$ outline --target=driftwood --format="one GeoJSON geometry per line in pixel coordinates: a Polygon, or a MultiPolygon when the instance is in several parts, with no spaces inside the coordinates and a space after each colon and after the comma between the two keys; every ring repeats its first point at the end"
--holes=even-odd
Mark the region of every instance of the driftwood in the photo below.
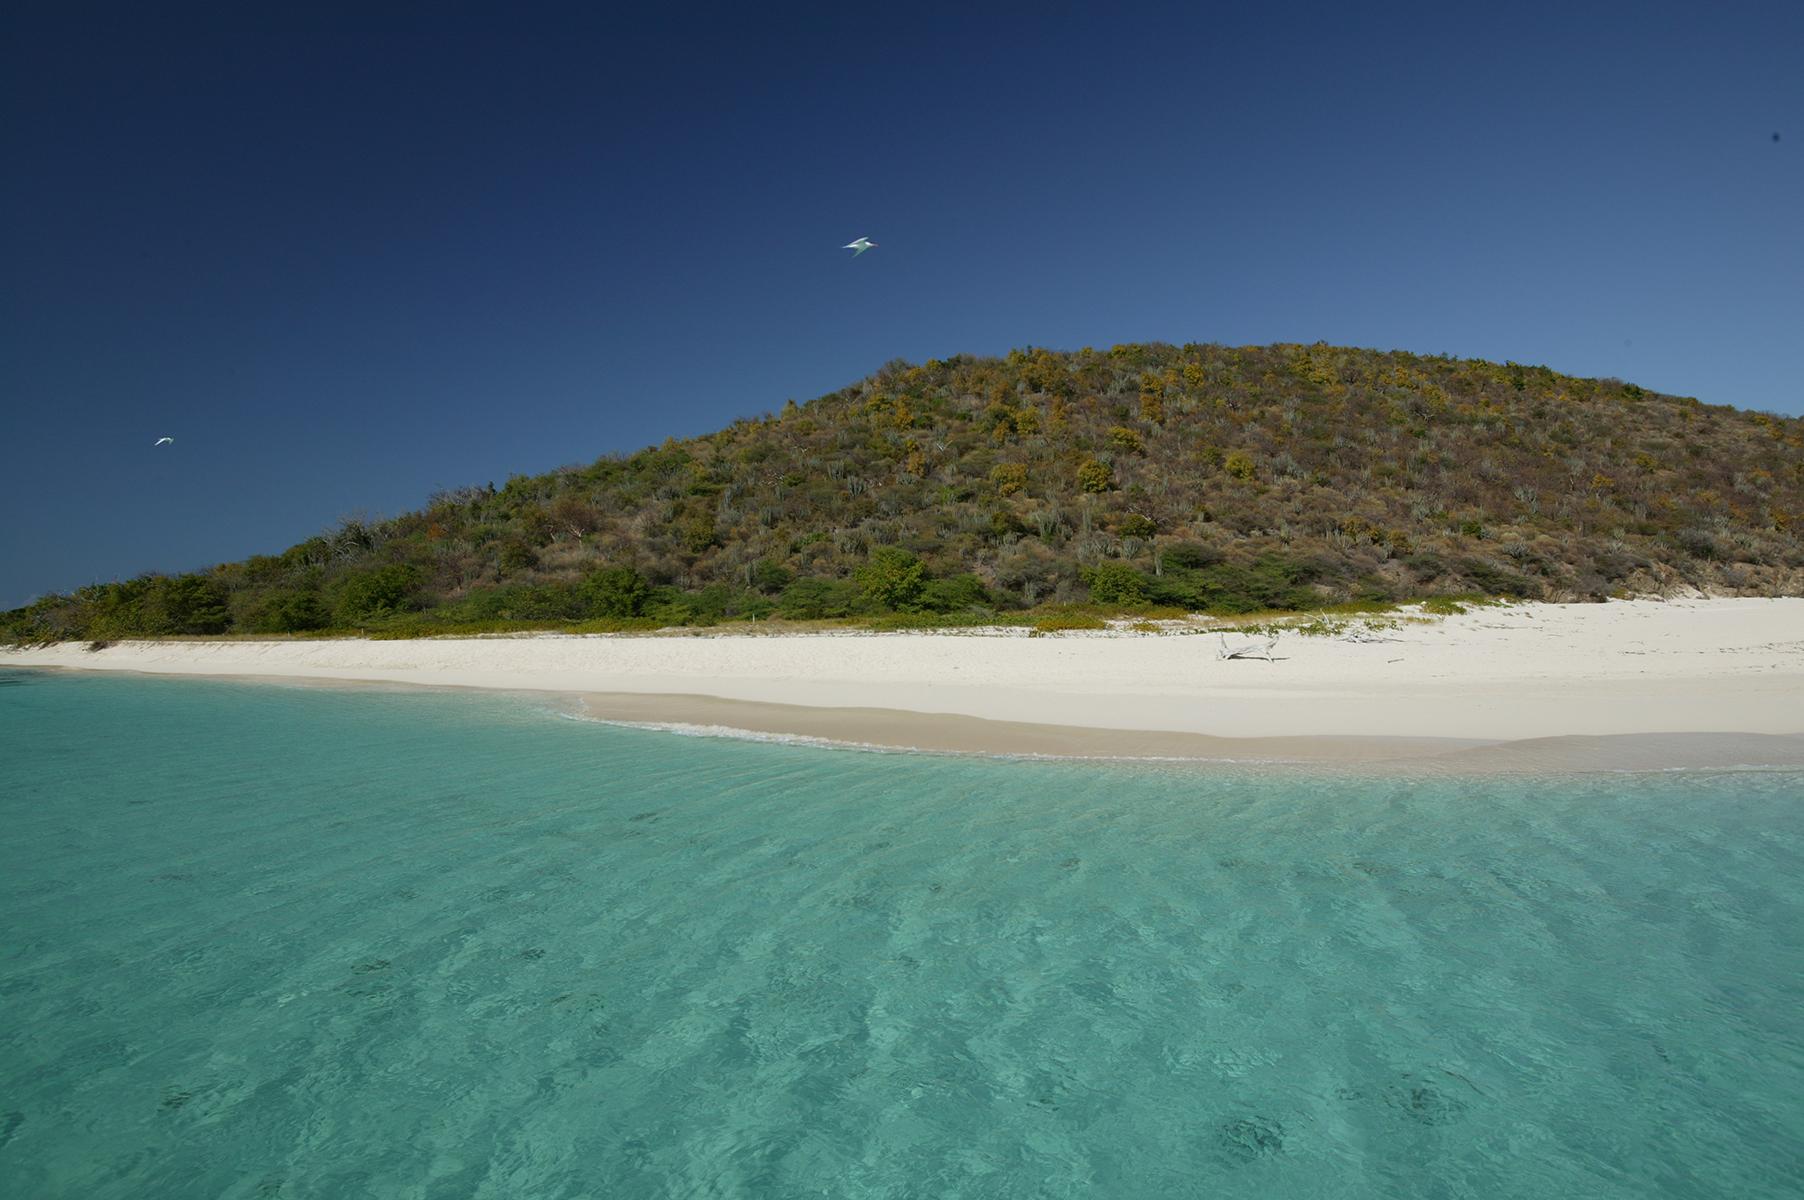
{"type": "Polygon", "coordinates": [[[1218,633],[1220,648],[1218,655],[1219,660],[1252,659],[1262,659],[1268,662],[1275,662],[1272,653],[1278,639],[1276,633],[1262,643],[1250,642],[1231,648],[1227,645],[1225,634],[1218,633]]]}

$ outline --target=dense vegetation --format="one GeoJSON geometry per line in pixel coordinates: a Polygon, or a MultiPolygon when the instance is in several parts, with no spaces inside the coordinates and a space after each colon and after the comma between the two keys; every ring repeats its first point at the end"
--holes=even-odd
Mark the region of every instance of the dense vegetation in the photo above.
{"type": "Polygon", "coordinates": [[[1804,593],[1804,419],[1745,412],[1535,367],[1303,345],[1242,348],[1150,344],[890,365],[853,387],[708,435],[539,475],[437,495],[423,510],[383,521],[349,520],[284,552],[176,577],[145,577],[49,597],[0,617],[0,635],[16,640],[158,634],[533,627],[630,628],[776,616],[810,619],[893,613],[949,622],[1053,603],[1238,612],[1464,592],[1574,600],[1686,586],[1758,594],[1804,593]]]}

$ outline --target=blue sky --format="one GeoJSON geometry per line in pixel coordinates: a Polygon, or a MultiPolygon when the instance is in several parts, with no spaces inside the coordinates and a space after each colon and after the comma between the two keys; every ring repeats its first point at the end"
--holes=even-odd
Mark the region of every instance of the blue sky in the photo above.
{"type": "Polygon", "coordinates": [[[1137,341],[1326,342],[1524,361],[1746,407],[1804,413],[1804,5],[1184,5],[678,9],[633,15],[602,9],[438,3],[346,10],[276,6],[133,16],[130,27],[62,7],[50,25],[0,17],[0,389],[9,418],[0,496],[0,606],[89,582],[276,552],[351,513],[396,514],[444,487],[495,481],[690,434],[843,386],[891,359],[1137,341]],[[881,245],[853,262],[839,246],[862,234],[881,245]]]}

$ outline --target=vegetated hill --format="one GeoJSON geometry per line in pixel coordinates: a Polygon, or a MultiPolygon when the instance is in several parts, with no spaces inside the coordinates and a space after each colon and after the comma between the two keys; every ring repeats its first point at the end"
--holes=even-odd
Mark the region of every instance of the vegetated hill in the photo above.
{"type": "Polygon", "coordinates": [[[850,388],[712,434],[539,475],[437,495],[423,510],[380,522],[351,521],[280,553],[185,576],[98,585],[6,614],[3,630],[12,639],[343,628],[493,627],[534,622],[699,623],[749,616],[827,617],[888,612],[964,615],[1069,602],[1232,611],[1470,592],[1556,599],[1591,599],[1684,586],[1760,595],[1804,592],[1804,420],[1736,410],[1530,366],[1306,345],[1241,348],[1152,344],[890,365],[850,388]]]}

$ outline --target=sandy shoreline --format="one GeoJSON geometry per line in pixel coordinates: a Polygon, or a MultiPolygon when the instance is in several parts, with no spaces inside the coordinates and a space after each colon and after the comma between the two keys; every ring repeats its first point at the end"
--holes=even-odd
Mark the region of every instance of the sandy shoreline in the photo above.
{"type": "Polygon", "coordinates": [[[1280,635],[1272,661],[1219,659],[1215,634],[1027,637],[1002,633],[499,637],[410,641],[129,641],[92,653],[82,643],[0,652],[0,666],[461,687],[579,695],[598,718],[644,724],[713,727],[893,747],[969,752],[1358,762],[1403,759],[1499,763],[1511,758],[1658,767],[1804,764],[1804,598],[1508,606],[1324,637],[1280,635]]]}

